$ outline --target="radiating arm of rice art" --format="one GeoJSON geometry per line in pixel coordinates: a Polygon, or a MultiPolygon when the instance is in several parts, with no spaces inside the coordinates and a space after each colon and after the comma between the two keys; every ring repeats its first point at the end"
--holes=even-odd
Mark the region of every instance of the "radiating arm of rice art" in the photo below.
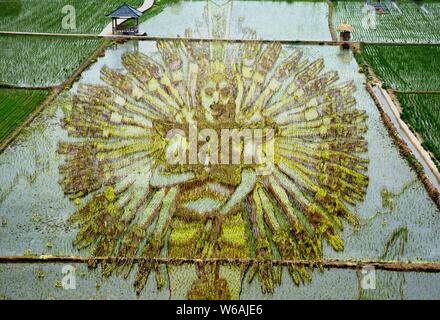
{"type": "MultiPolygon", "coordinates": [[[[124,73],[103,66],[100,75],[105,85],[80,85],[71,110],[64,118],[64,126],[74,141],[59,143],[59,152],[65,155],[65,163],[60,166],[61,186],[72,199],[88,196],[86,202],[69,218],[80,225],[74,244],[80,248],[90,248],[91,255],[146,258],[138,263],[135,285],[138,292],[142,291],[152,270],[156,272],[158,286],[164,285],[157,266],[150,258],[216,258],[257,259],[249,271],[249,281],[258,277],[263,292],[272,292],[281,279],[280,270],[272,265],[272,259],[321,259],[324,240],[336,251],[343,250],[344,242],[339,236],[344,221],[357,225],[357,218],[350,208],[364,198],[368,183],[367,170],[368,160],[361,156],[367,151],[365,113],[355,108],[354,84],[338,82],[338,73],[325,71],[324,60],[308,61],[301,49],[293,49],[286,55],[286,49],[277,43],[266,44],[256,41],[240,44],[218,42],[209,50],[211,42],[202,43],[191,41],[161,41],[156,44],[161,57],[154,59],[141,53],[125,53],[122,58],[124,73]],[[223,141],[225,129],[236,129],[235,133],[244,135],[245,129],[258,130],[264,136],[260,144],[254,142],[250,150],[242,139],[236,145],[223,141]],[[249,164],[243,161],[248,152],[260,148],[262,154],[249,164]],[[169,162],[169,155],[179,155],[176,162],[169,162]],[[236,156],[241,160],[237,164],[230,161],[236,156]],[[172,129],[179,133],[170,137],[172,129]],[[190,139],[196,129],[195,141],[190,139]],[[239,53],[228,57],[227,52],[239,53]]],[[[238,294],[246,265],[197,265],[197,277],[188,290],[188,298],[232,298],[238,294]]],[[[134,264],[132,259],[102,263],[103,274],[122,273],[128,277],[134,264]]],[[[311,280],[310,269],[291,265],[287,268],[295,284],[311,280]]]]}

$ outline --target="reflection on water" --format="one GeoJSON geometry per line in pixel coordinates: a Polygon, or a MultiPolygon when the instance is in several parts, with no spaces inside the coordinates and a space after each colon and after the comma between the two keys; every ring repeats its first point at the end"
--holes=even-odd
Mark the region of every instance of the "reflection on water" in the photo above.
{"type": "Polygon", "coordinates": [[[239,39],[250,30],[255,31],[260,39],[289,40],[332,40],[328,25],[328,6],[325,1],[319,2],[295,1],[290,3],[281,1],[181,1],[172,4],[165,8],[159,15],[155,16],[140,24],[140,33],[145,33],[150,36],[184,36],[187,28],[193,29],[193,36],[206,38],[210,37],[209,27],[206,23],[206,17],[212,12],[222,7],[231,23],[226,37],[230,39],[239,39]]]}
{"type": "MultiPolygon", "coordinates": [[[[369,270],[363,270],[357,272],[359,283],[359,299],[365,300],[382,299],[382,300],[401,299],[405,299],[405,273],[401,272],[391,272],[371,269],[369,270]],[[366,277],[371,277],[371,278],[366,281],[366,277]],[[373,274],[369,274],[372,270],[373,274]]],[[[382,256],[382,260],[400,261],[405,249],[406,244],[408,240],[408,229],[405,227],[399,227],[390,236],[385,244],[384,251],[382,256]]]]}
{"type": "Polygon", "coordinates": [[[338,59],[342,62],[349,64],[351,63],[353,56],[352,58],[352,53],[350,49],[347,47],[341,46],[340,48],[339,46],[339,51],[337,55],[338,59]]]}

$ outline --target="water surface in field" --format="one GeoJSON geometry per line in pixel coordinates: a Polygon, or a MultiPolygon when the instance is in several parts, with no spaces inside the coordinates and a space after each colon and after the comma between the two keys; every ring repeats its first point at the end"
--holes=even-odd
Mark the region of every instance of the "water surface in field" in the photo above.
{"type": "MultiPolygon", "coordinates": [[[[135,278],[133,273],[126,279],[112,275],[108,278],[103,278],[99,269],[95,271],[89,270],[86,265],[74,263],[69,265],[74,271],[75,279],[75,290],[64,290],[60,284],[64,276],[61,269],[67,265],[53,264],[24,264],[0,265],[0,299],[81,299],[85,300],[94,299],[121,299],[125,300],[146,299],[186,299],[183,290],[157,290],[154,276],[150,276],[144,291],[138,297],[131,286],[135,278]]],[[[314,272],[310,283],[298,286],[293,283],[285,269],[282,275],[282,284],[270,295],[262,295],[258,281],[253,281],[250,285],[245,279],[241,299],[274,299],[278,300],[293,299],[425,299],[438,299],[440,295],[440,289],[438,285],[440,278],[440,274],[436,273],[384,271],[380,270],[375,271],[376,286],[374,290],[362,287],[362,275],[360,271],[345,269],[331,269],[324,272],[314,272]]],[[[188,267],[183,267],[182,275],[194,273],[188,267]]]]}
{"type": "Polygon", "coordinates": [[[207,6],[208,1],[181,1],[167,6],[159,15],[155,16],[140,24],[140,33],[146,33],[150,36],[165,36],[172,37],[185,35],[185,31],[188,27],[193,30],[193,35],[198,37],[211,38],[210,30],[205,18],[208,13],[222,9],[231,26],[224,37],[230,39],[239,39],[246,30],[255,30],[257,38],[263,39],[286,40],[331,40],[328,21],[328,4],[324,1],[295,1],[290,3],[282,1],[226,1],[210,1],[207,6]]]}
{"type": "MultiPolygon", "coordinates": [[[[407,260],[439,260],[440,224],[439,211],[428,196],[422,184],[399,153],[388,134],[377,109],[364,87],[365,76],[358,72],[358,66],[351,53],[335,46],[301,46],[309,60],[324,58],[327,71],[337,69],[341,82],[353,80],[358,88],[354,95],[358,108],[366,111],[368,115],[366,139],[370,148],[366,157],[370,160],[368,174],[370,180],[365,200],[352,209],[362,218],[359,228],[346,225],[341,237],[345,242],[345,249],[337,254],[324,243],[324,258],[392,259],[396,257],[385,253],[385,246],[393,233],[397,234],[393,249],[400,252],[399,258],[407,260]],[[392,193],[392,207],[383,207],[381,193],[384,189],[392,193]]],[[[90,255],[88,250],[79,251],[71,244],[78,230],[66,220],[79,207],[64,195],[59,183],[58,167],[64,161],[56,154],[57,142],[70,139],[61,127],[63,109],[70,99],[70,93],[65,93],[33,121],[9,148],[0,155],[0,218],[2,222],[0,229],[0,255],[44,254],[61,255],[90,255]]],[[[271,298],[314,297],[357,298],[358,278],[355,271],[332,270],[321,273],[314,271],[312,284],[296,288],[288,276],[284,275],[282,285],[271,298]]],[[[65,292],[56,291],[54,295],[64,298],[93,296],[117,298],[123,296],[133,296],[132,280],[114,276],[109,280],[101,278],[99,271],[88,271],[82,264],[85,280],[83,289],[76,290],[71,297],[65,292]],[[103,290],[98,292],[92,287],[98,281],[103,290]]],[[[101,58],[82,75],[79,83],[100,83],[99,70],[105,65],[115,69],[121,68],[121,55],[125,52],[138,50],[159,60],[155,42],[144,41],[140,42],[130,42],[107,49],[105,57],[101,58]]],[[[22,277],[35,277],[35,266],[26,266],[22,268],[14,268],[8,265],[0,265],[0,295],[20,297],[21,286],[15,285],[22,282],[13,280],[22,277]]],[[[416,285],[427,288],[430,295],[439,297],[438,287],[432,285],[433,279],[438,279],[437,275],[410,274],[407,278],[408,297],[425,297],[428,293],[416,290],[416,285]]],[[[37,298],[42,298],[54,290],[52,282],[62,269],[61,265],[42,266],[50,276],[41,280],[32,293],[37,298]]],[[[170,292],[157,290],[152,276],[142,297],[167,297],[170,292]]],[[[242,297],[249,298],[261,295],[257,279],[250,286],[244,281],[242,297]]],[[[383,280],[400,286],[401,277],[395,273],[391,273],[383,280]]],[[[282,55],[286,56],[295,46],[284,45],[282,55]]],[[[193,276],[194,268],[184,271],[188,277],[193,276]]],[[[75,93],[78,83],[70,90],[75,93]]],[[[183,293],[175,293],[175,298],[183,293]]]]}

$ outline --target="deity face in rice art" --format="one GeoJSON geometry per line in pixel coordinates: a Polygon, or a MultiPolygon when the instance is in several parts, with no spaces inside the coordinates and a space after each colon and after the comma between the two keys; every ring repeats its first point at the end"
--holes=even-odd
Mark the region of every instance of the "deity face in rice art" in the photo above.
{"type": "MultiPolygon", "coordinates": [[[[289,49],[276,42],[265,44],[256,40],[240,43],[183,40],[157,42],[158,58],[137,52],[122,55],[123,73],[104,66],[101,70],[102,85],[81,84],[73,100],[71,111],[66,113],[63,124],[74,141],[60,142],[58,150],[66,159],[60,167],[61,185],[72,199],[85,199],[70,219],[80,226],[74,244],[79,248],[89,248],[93,257],[126,257],[127,259],[100,261],[103,275],[136,273],[135,288],[140,294],[151,272],[155,274],[158,287],[167,285],[172,292],[183,286],[186,298],[238,298],[244,276],[258,280],[263,292],[273,292],[281,280],[281,267],[274,265],[271,260],[321,259],[324,240],[336,251],[343,250],[344,244],[339,235],[344,221],[354,225],[358,220],[351,207],[363,199],[368,184],[367,169],[368,161],[362,156],[367,151],[365,113],[357,109],[353,93],[355,88],[352,82],[339,82],[337,72],[325,70],[324,59],[309,61],[300,48],[289,49]],[[245,143],[223,149],[221,138],[223,129],[235,129],[239,133],[246,129],[261,130],[263,137],[261,145],[262,161],[244,164],[245,143]],[[186,265],[184,281],[178,259],[201,259],[206,262],[186,265]],[[238,154],[242,161],[221,163],[227,152],[238,154]],[[191,155],[191,132],[196,132],[197,152],[191,155]],[[174,163],[167,161],[170,153],[180,153],[181,161],[174,163]],[[155,258],[169,259],[165,268],[155,258]],[[180,134],[169,136],[171,130],[176,130],[180,134]],[[250,265],[241,261],[258,261],[250,265]]],[[[312,268],[292,264],[287,267],[295,285],[310,281],[312,268]]]]}

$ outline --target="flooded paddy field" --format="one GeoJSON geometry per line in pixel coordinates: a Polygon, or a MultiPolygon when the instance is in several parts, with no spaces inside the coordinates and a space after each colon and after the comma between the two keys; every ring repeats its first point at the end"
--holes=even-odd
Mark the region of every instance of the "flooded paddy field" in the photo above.
{"type": "MultiPolygon", "coordinates": [[[[323,59],[324,65],[323,73],[337,69],[340,83],[353,80],[356,89],[353,94],[356,101],[356,108],[363,111],[367,116],[366,124],[368,128],[364,135],[369,150],[363,155],[368,161],[368,186],[363,200],[349,208],[358,217],[360,222],[355,226],[345,223],[340,237],[344,242],[343,250],[336,251],[324,240],[322,257],[326,259],[363,259],[423,261],[438,261],[440,254],[438,247],[439,211],[414,173],[399,153],[382,122],[377,108],[364,87],[365,76],[358,72],[358,66],[351,51],[334,46],[303,46],[283,45],[280,55],[286,57],[296,50],[301,50],[310,60],[323,59]]],[[[61,183],[60,168],[67,160],[57,152],[60,142],[79,140],[70,136],[62,126],[63,120],[71,111],[72,97],[83,84],[104,85],[100,72],[104,66],[118,70],[123,70],[122,57],[126,53],[141,52],[154,59],[161,60],[155,41],[130,42],[107,49],[106,54],[81,75],[81,79],[70,90],[65,92],[32,123],[0,156],[1,183],[0,210],[3,223],[0,234],[2,241],[1,256],[37,255],[90,256],[90,248],[80,249],[73,244],[78,232],[78,225],[68,221],[70,216],[89,201],[93,195],[72,199],[65,195],[61,183]]],[[[354,282],[348,285],[357,286],[355,271],[325,271],[321,273],[314,270],[311,284],[291,288],[291,280],[285,275],[277,292],[289,289],[289,298],[294,290],[301,290],[307,297],[312,291],[306,294],[305,288],[315,285],[315,277],[329,282],[334,276],[348,273],[354,282]]],[[[147,284],[142,296],[150,298],[166,294],[147,284]]],[[[241,297],[249,297],[254,294],[258,284],[249,287],[243,284],[241,297]]],[[[101,277],[99,270],[83,268],[87,278],[101,277]]],[[[131,281],[111,275],[113,280],[102,278],[101,283],[104,288],[107,281],[131,281]]],[[[96,295],[92,284],[86,284],[87,289],[94,292],[78,294],[96,295]]],[[[347,289],[335,290],[335,297],[342,297],[347,289]]],[[[418,274],[416,279],[428,279],[428,275],[418,274]]],[[[12,297],[14,292],[3,293],[12,297]]],[[[192,268],[187,268],[189,273],[193,272],[192,268]]],[[[276,297],[275,293],[266,297],[276,297]]],[[[132,270],[130,278],[136,272],[132,270]]]]}
{"type": "MultiPolygon", "coordinates": [[[[0,266],[0,284],[4,289],[0,298],[33,299],[43,299],[117,300],[154,299],[186,299],[185,287],[189,285],[189,281],[183,282],[172,290],[157,290],[154,276],[149,279],[144,292],[140,295],[136,295],[132,288],[133,276],[126,279],[115,276],[108,278],[103,278],[99,270],[91,273],[84,264],[72,264],[71,267],[75,268],[77,290],[64,290],[60,284],[64,276],[61,266],[54,264],[15,264],[0,266]],[[21,296],[16,293],[22,291],[21,296]]],[[[436,284],[439,280],[439,275],[435,273],[384,271],[377,270],[378,285],[376,290],[363,290],[360,285],[361,273],[354,270],[330,269],[323,273],[317,272],[313,273],[311,282],[305,285],[297,286],[292,282],[287,271],[285,271],[282,278],[287,280],[270,295],[263,295],[257,282],[249,284],[246,280],[243,285],[241,299],[274,299],[278,300],[293,299],[348,299],[352,300],[361,299],[414,299],[429,300],[439,296],[439,290],[436,284]]],[[[191,279],[192,269],[182,274],[191,279]]]]}
{"type": "MultiPolygon", "coordinates": [[[[65,88],[18,136],[0,155],[0,298],[75,299],[408,299],[440,298],[437,273],[405,271],[405,265],[440,261],[440,210],[390,134],[366,85],[369,80],[351,48],[333,45],[281,44],[280,40],[332,41],[330,4],[323,1],[242,1],[226,2],[184,1],[165,5],[162,12],[140,24],[140,31],[155,37],[207,38],[202,41],[168,39],[113,41],[102,56],[96,58],[71,86],[65,88]],[[375,270],[377,290],[365,290],[363,270],[368,261],[393,264],[398,270],[375,270]],[[236,130],[244,140],[218,150],[224,130],[236,130]],[[74,276],[76,290],[64,290],[66,273],[74,276]],[[241,160],[220,163],[229,153],[241,160]],[[315,268],[294,262],[316,261],[315,268]],[[268,15],[278,17],[277,24],[264,18],[268,15]],[[246,132],[251,132],[251,145],[246,142],[246,132]],[[350,262],[359,263],[359,268],[348,267],[350,262]],[[343,266],[330,265],[337,259],[343,266]],[[240,161],[247,156],[256,161],[240,161]],[[190,137],[196,129],[196,142],[190,137]]],[[[9,76],[3,81],[23,85],[59,84],[71,71],[54,67],[47,77],[24,68],[9,76]]],[[[424,85],[416,71],[411,77],[424,85]]],[[[376,59],[380,54],[372,50],[367,52],[376,59]]],[[[81,43],[74,56],[83,53],[81,43]]],[[[398,83],[398,76],[386,81],[398,83]]]]}

